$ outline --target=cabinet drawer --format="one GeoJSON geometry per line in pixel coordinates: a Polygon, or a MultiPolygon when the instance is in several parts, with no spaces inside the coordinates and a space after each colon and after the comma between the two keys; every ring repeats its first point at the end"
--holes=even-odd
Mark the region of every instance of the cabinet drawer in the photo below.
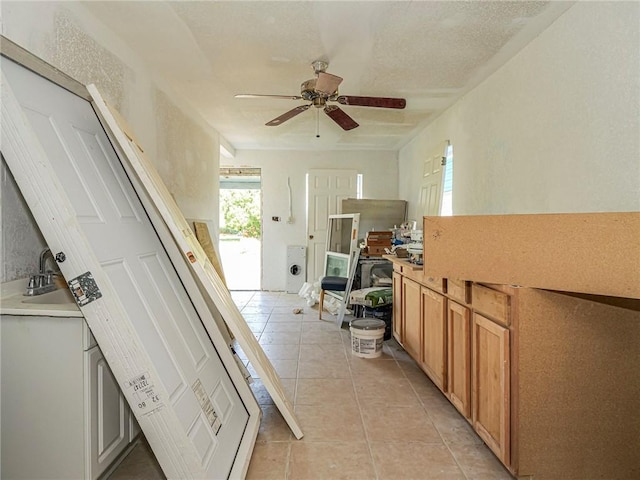
{"type": "Polygon", "coordinates": [[[504,325],[509,326],[511,322],[510,307],[510,297],[506,294],[474,283],[471,290],[472,304],[474,310],[482,313],[504,325]]]}
{"type": "Polygon", "coordinates": [[[460,302],[468,304],[471,303],[471,282],[463,280],[453,279],[448,278],[446,285],[448,295],[460,302]]]}
{"type": "Polygon", "coordinates": [[[446,292],[446,279],[439,277],[429,276],[425,274],[421,279],[423,284],[428,287],[439,292],[444,293],[446,292]]]}

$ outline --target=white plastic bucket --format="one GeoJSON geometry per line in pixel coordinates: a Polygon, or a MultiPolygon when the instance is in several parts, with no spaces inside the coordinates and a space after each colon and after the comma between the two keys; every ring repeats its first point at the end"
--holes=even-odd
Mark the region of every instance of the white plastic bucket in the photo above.
{"type": "Polygon", "coordinates": [[[382,351],[383,339],[385,331],[385,321],[369,318],[351,320],[350,325],[352,351],[353,355],[363,358],[376,358],[381,356],[382,351]]]}

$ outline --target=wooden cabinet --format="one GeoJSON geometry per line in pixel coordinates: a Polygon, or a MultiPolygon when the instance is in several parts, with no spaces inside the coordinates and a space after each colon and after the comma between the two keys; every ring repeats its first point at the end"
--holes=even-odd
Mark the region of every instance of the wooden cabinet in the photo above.
{"type": "Polygon", "coordinates": [[[402,345],[404,342],[403,334],[402,307],[402,296],[401,292],[402,288],[402,275],[394,270],[392,276],[393,298],[392,315],[393,337],[402,345]]]}
{"type": "Polygon", "coordinates": [[[420,363],[421,359],[422,324],[421,317],[421,288],[420,284],[403,276],[402,279],[402,303],[401,307],[402,311],[403,337],[403,347],[410,355],[420,363]]]}
{"type": "Polygon", "coordinates": [[[448,299],[447,307],[447,395],[452,404],[467,418],[471,419],[471,338],[470,309],[448,299]]]}
{"type": "Polygon", "coordinates": [[[510,463],[510,363],[509,330],[477,313],[473,313],[472,376],[473,393],[472,398],[473,411],[472,418],[474,428],[487,445],[505,465],[510,463]]]}
{"type": "Polygon", "coordinates": [[[2,477],[20,479],[47,478],[84,479],[93,480],[105,474],[108,468],[123,456],[139,429],[121,392],[102,354],[82,317],[59,317],[2,315],[1,361],[2,369],[1,413],[2,429],[2,477]]]}
{"type": "Polygon", "coordinates": [[[425,287],[421,287],[422,331],[422,346],[421,367],[429,376],[437,387],[445,391],[447,382],[446,371],[447,364],[446,333],[446,300],[444,296],[435,292],[430,289],[425,287]]]}

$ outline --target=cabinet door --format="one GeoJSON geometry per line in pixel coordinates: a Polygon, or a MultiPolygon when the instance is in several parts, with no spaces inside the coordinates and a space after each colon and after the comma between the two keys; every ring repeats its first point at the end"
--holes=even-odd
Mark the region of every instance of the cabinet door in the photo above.
{"type": "Polygon", "coordinates": [[[127,411],[126,401],[99,348],[95,347],[86,352],[88,404],[89,420],[87,424],[88,451],[87,478],[94,480],[113,462],[129,443],[129,421],[127,411]]]}
{"type": "Polygon", "coordinates": [[[393,317],[392,321],[394,338],[402,345],[404,342],[403,334],[402,313],[402,275],[394,271],[392,275],[393,295],[393,317]]]}
{"type": "Polygon", "coordinates": [[[470,310],[450,300],[447,303],[447,395],[454,406],[467,418],[472,417],[470,408],[471,402],[471,343],[470,310]]]}
{"type": "Polygon", "coordinates": [[[425,287],[421,287],[421,300],[423,332],[422,353],[422,361],[421,365],[423,369],[440,389],[444,391],[446,387],[446,322],[445,297],[425,287]]]}
{"type": "Polygon", "coordinates": [[[472,402],[473,406],[473,423],[477,432],[504,464],[509,465],[510,445],[510,388],[509,375],[510,369],[509,330],[474,312],[473,319],[473,366],[472,370],[473,394],[472,402]]]}
{"type": "Polygon", "coordinates": [[[420,363],[422,362],[421,353],[421,311],[420,304],[421,286],[417,283],[402,276],[402,307],[403,329],[403,345],[405,349],[413,359],[420,363]]]}

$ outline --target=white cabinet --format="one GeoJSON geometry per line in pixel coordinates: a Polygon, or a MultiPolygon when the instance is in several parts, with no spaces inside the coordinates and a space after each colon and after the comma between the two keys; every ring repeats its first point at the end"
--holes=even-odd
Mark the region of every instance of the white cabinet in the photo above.
{"type": "Polygon", "coordinates": [[[124,452],[139,430],[116,381],[83,318],[2,315],[1,358],[2,391],[1,406],[1,444],[2,456],[0,476],[4,478],[27,479],[39,478],[56,479],[96,479],[124,452]]]}

